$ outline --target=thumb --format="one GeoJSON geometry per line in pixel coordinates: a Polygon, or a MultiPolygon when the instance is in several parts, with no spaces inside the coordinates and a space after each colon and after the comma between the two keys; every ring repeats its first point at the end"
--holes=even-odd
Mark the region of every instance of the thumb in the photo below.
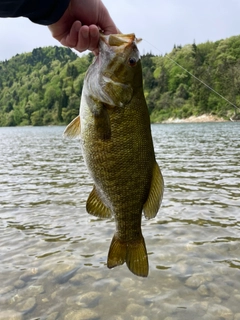
{"type": "Polygon", "coordinates": [[[107,9],[105,7],[103,11],[99,16],[99,19],[98,24],[101,30],[104,31],[105,34],[117,34],[122,32],[117,28],[117,27],[113,21],[107,9]]]}

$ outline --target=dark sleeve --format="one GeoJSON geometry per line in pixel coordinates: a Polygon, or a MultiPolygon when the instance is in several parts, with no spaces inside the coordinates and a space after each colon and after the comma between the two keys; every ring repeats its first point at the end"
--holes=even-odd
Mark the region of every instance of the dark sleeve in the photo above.
{"type": "Polygon", "coordinates": [[[32,22],[43,25],[49,25],[58,21],[61,17],[65,11],[69,4],[70,0],[8,0],[0,0],[0,17],[19,17],[21,16],[29,18],[32,22]]]}

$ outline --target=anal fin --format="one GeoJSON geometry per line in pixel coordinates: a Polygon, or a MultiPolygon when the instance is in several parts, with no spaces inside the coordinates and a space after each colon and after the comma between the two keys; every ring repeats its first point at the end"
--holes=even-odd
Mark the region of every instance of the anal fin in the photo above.
{"type": "Polygon", "coordinates": [[[100,198],[98,194],[95,185],[89,196],[86,205],[86,209],[88,213],[98,217],[106,219],[107,218],[111,218],[111,210],[107,207],[104,204],[100,198]]]}
{"type": "Polygon", "coordinates": [[[144,215],[147,219],[150,219],[155,217],[160,207],[162,201],[164,189],[164,181],[159,167],[156,161],[153,168],[153,171],[151,185],[149,193],[148,198],[143,207],[144,215]]]}

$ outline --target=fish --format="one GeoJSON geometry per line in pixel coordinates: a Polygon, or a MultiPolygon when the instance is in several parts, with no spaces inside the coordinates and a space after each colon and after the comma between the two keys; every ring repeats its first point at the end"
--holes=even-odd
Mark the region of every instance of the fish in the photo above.
{"type": "Polygon", "coordinates": [[[125,263],[131,272],[138,276],[147,277],[149,272],[149,265],[145,242],[141,228],[142,214],[147,219],[155,218],[162,202],[164,187],[164,182],[162,174],[155,157],[149,114],[143,90],[142,68],[140,55],[137,45],[139,41],[134,33],[129,34],[120,34],[100,35],[99,48],[99,53],[86,72],[82,91],[79,115],[67,126],[64,132],[64,137],[75,138],[80,138],[83,157],[89,173],[93,180],[94,185],[86,203],[86,209],[88,213],[97,217],[107,219],[114,217],[116,229],[111,242],[108,254],[107,265],[110,269],[125,263]]]}

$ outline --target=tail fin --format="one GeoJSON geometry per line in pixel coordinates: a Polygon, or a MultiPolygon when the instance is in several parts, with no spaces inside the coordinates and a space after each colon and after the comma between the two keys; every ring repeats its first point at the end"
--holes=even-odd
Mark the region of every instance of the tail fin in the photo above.
{"type": "Polygon", "coordinates": [[[131,272],[138,276],[147,277],[148,275],[148,259],[147,255],[146,248],[143,236],[136,240],[129,242],[125,242],[120,240],[115,234],[112,240],[109,251],[107,264],[108,268],[113,268],[126,262],[128,267],[131,272]]]}

